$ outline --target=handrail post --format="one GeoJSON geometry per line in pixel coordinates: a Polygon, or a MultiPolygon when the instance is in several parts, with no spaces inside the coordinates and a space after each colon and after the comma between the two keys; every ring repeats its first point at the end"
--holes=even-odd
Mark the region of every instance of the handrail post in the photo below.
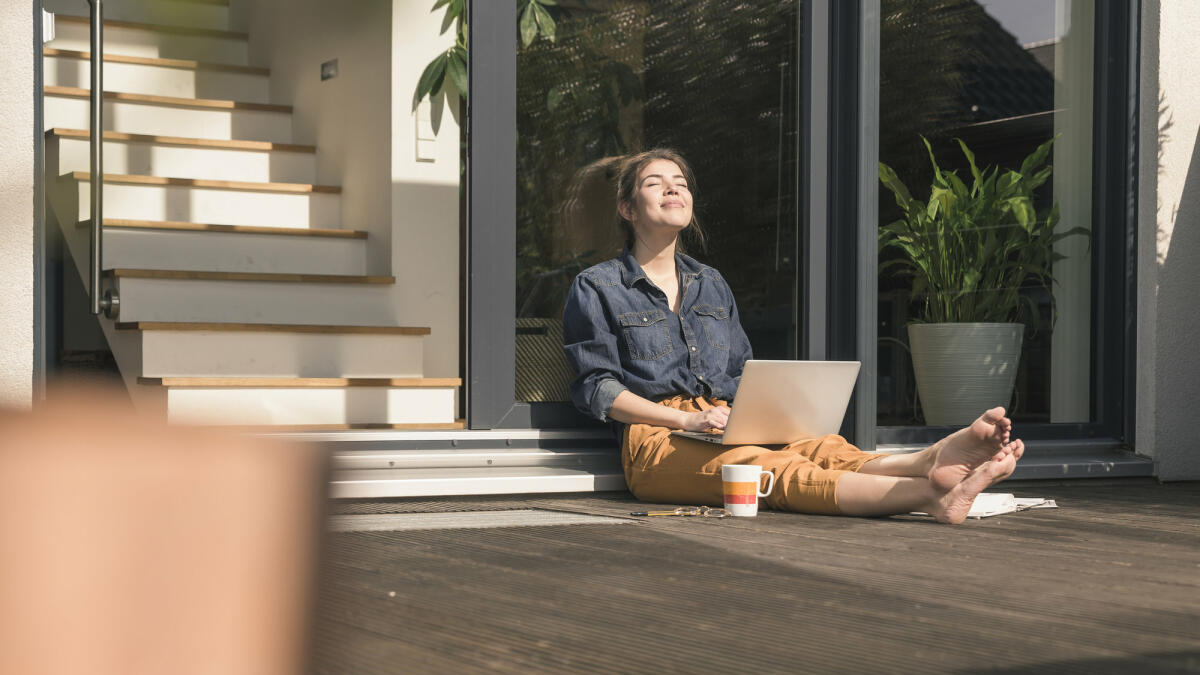
{"type": "Polygon", "coordinates": [[[107,311],[109,302],[102,302],[101,290],[103,202],[102,198],[103,178],[102,138],[103,132],[103,45],[102,0],[87,0],[91,6],[90,19],[90,53],[91,75],[90,106],[90,199],[91,229],[90,285],[91,313],[98,316],[102,307],[107,311]]]}

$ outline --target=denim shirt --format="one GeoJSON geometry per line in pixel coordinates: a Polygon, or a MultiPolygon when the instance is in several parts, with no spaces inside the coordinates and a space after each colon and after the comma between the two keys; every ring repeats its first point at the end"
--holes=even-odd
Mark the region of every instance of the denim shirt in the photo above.
{"type": "Polygon", "coordinates": [[[731,400],[738,386],[745,361],[751,358],[751,347],[739,320],[736,305],[728,284],[716,270],[682,254],[675,254],[682,296],[678,315],[672,313],[667,295],[652,282],[627,248],[620,256],[584,270],[574,279],[564,310],[564,351],[576,375],[569,388],[575,407],[601,421],[607,421],[614,400],[625,389],[653,402],[679,394],[731,400]]]}

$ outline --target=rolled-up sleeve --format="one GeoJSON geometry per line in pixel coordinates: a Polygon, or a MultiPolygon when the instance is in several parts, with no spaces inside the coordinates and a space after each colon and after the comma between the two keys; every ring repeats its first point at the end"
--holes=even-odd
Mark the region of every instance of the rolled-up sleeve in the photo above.
{"type": "Polygon", "coordinates": [[[563,325],[564,350],[568,362],[576,375],[570,385],[571,400],[580,411],[606,422],[615,398],[628,388],[622,383],[618,340],[609,323],[599,295],[586,275],[581,274],[573,281],[564,310],[563,325]]]}

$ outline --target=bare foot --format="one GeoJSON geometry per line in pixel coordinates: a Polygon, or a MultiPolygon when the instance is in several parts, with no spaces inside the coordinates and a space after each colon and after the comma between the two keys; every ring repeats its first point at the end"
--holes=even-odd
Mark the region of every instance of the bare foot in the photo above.
{"type": "Polygon", "coordinates": [[[1011,421],[1006,417],[1004,407],[997,407],[987,411],[970,425],[948,436],[934,446],[936,453],[928,477],[932,484],[940,490],[949,491],[965,480],[976,468],[990,461],[999,461],[1013,453],[1019,445],[1019,441],[1010,441],[1011,421]]]}
{"type": "Polygon", "coordinates": [[[1001,462],[1002,465],[1007,463],[1007,469],[1001,474],[994,478],[989,487],[1002,481],[1010,476],[1015,468],[1016,462],[1020,459],[1024,452],[1025,448],[1023,442],[1019,439],[1012,441],[1009,445],[1013,447],[1011,451],[1001,462]]]}
{"type": "Polygon", "coordinates": [[[989,460],[977,467],[965,478],[935,501],[927,510],[939,522],[951,524],[961,524],[966,518],[976,497],[980,492],[1011,474],[1015,466],[1016,460],[1011,453],[1005,455],[999,460],[989,460]]]}

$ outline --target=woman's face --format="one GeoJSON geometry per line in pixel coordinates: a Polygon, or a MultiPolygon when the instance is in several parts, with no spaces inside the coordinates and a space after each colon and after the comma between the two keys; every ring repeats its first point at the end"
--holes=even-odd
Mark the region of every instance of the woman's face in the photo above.
{"type": "Polygon", "coordinates": [[[633,203],[623,203],[619,206],[622,216],[631,222],[638,233],[670,232],[676,234],[688,226],[692,219],[693,209],[692,196],[683,173],[675,162],[663,159],[656,159],[644,166],[639,173],[633,203]]]}

